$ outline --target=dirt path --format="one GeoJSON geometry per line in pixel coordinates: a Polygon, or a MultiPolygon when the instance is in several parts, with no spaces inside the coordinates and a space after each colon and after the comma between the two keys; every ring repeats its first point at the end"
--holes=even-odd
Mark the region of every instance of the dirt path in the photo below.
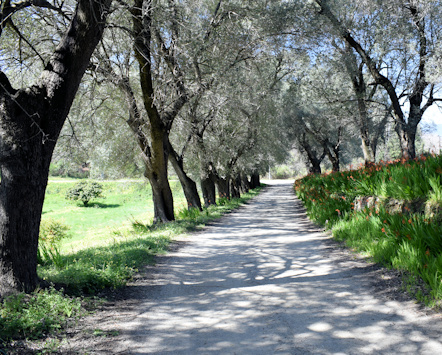
{"type": "Polygon", "coordinates": [[[94,326],[105,334],[120,334],[116,336],[95,337],[95,345],[90,344],[91,339],[83,336],[84,345],[78,340],[69,344],[92,354],[387,354],[442,354],[442,318],[438,315],[426,315],[410,301],[394,300],[382,294],[389,282],[381,279],[389,273],[340,250],[328,237],[308,221],[300,203],[294,196],[289,185],[271,185],[251,203],[214,224],[204,231],[182,239],[170,255],[160,258],[158,266],[148,268],[144,279],[137,280],[127,290],[125,300],[85,323],[84,328],[94,326]]]}

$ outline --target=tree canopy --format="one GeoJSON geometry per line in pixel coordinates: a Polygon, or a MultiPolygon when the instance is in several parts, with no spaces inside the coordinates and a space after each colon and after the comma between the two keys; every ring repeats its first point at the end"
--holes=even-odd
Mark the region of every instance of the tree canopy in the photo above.
{"type": "Polygon", "coordinates": [[[2,0],[0,14],[0,172],[0,285],[4,290],[31,289],[37,285],[36,260],[39,222],[49,171],[73,174],[86,165],[95,177],[118,177],[144,174],[152,186],[156,223],[174,220],[173,199],[168,180],[172,169],[181,182],[189,208],[202,208],[200,194],[207,206],[218,198],[236,196],[259,182],[259,178],[272,164],[284,161],[295,148],[310,173],[320,172],[324,165],[335,170],[358,159],[369,165],[378,159],[380,146],[395,142],[403,159],[414,158],[421,122],[428,109],[441,101],[441,4],[439,0],[394,0],[386,2],[335,0],[242,1],[236,0],[141,0],[117,1],[2,0]]]}

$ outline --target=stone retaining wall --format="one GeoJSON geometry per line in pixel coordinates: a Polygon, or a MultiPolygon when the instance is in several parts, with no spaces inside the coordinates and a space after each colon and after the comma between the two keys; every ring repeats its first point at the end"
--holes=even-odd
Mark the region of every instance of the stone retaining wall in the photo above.
{"type": "Polygon", "coordinates": [[[357,211],[363,211],[365,208],[379,210],[380,205],[384,207],[388,213],[393,214],[401,213],[404,214],[423,214],[431,218],[438,217],[437,219],[442,221],[442,204],[430,201],[425,201],[421,199],[407,200],[403,200],[391,198],[383,198],[375,196],[358,196],[354,202],[354,209],[357,211]]]}

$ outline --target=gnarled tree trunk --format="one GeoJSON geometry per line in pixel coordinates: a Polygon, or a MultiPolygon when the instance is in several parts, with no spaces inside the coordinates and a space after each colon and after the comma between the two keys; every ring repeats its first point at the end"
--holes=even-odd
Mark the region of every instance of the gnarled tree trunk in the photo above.
{"type": "Polygon", "coordinates": [[[216,179],[215,183],[218,190],[218,196],[221,198],[225,198],[230,199],[230,179],[228,178],[222,178],[217,176],[216,179]]]}
{"type": "Polygon", "coordinates": [[[249,192],[250,188],[250,183],[247,177],[247,175],[243,174],[240,175],[241,183],[240,187],[241,185],[240,191],[241,193],[245,193],[249,192]]]}
{"type": "Polygon", "coordinates": [[[169,147],[169,160],[171,163],[174,170],[178,177],[180,182],[188,204],[188,208],[197,208],[200,210],[202,210],[201,200],[198,192],[196,183],[188,176],[184,170],[183,163],[183,159],[176,152],[169,141],[168,143],[169,147]]]}
{"type": "Polygon", "coordinates": [[[13,90],[5,74],[0,71],[0,170],[1,174],[0,193],[0,288],[2,296],[15,291],[31,291],[38,285],[38,279],[36,270],[39,228],[50,163],[55,145],[93,51],[101,38],[103,33],[107,12],[111,4],[111,0],[80,0],[68,29],[45,68],[36,85],[24,90],[13,90]]]}
{"type": "Polygon", "coordinates": [[[216,203],[216,191],[215,184],[212,178],[209,176],[210,177],[205,177],[201,178],[201,188],[203,196],[205,206],[207,207],[211,205],[215,205],[216,203]]]}
{"type": "Polygon", "coordinates": [[[135,4],[132,10],[132,14],[134,41],[134,52],[139,65],[139,74],[144,106],[149,120],[149,132],[145,133],[142,128],[147,123],[142,121],[140,117],[135,117],[135,122],[128,122],[135,134],[137,134],[140,147],[143,151],[143,157],[145,165],[145,175],[151,184],[152,188],[154,207],[154,223],[162,222],[163,223],[174,220],[173,198],[168,179],[167,169],[168,161],[168,130],[154,102],[154,90],[152,76],[151,53],[151,44],[152,4],[152,0],[135,0],[135,4]]]}
{"type": "Polygon", "coordinates": [[[253,190],[254,189],[260,186],[260,177],[259,172],[255,171],[256,172],[253,172],[251,176],[250,186],[253,190]]]}

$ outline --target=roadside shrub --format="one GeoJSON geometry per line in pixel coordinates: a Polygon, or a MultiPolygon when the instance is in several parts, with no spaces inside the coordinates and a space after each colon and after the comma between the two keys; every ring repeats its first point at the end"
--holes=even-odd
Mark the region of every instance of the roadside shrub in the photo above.
{"type": "Polygon", "coordinates": [[[99,184],[100,183],[94,182],[82,181],[67,191],[66,199],[70,200],[79,201],[83,202],[84,206],[87,206],[90,201],[95,198],[103,198],[102,192],[103,190],[103,185],[99,184]]]}

